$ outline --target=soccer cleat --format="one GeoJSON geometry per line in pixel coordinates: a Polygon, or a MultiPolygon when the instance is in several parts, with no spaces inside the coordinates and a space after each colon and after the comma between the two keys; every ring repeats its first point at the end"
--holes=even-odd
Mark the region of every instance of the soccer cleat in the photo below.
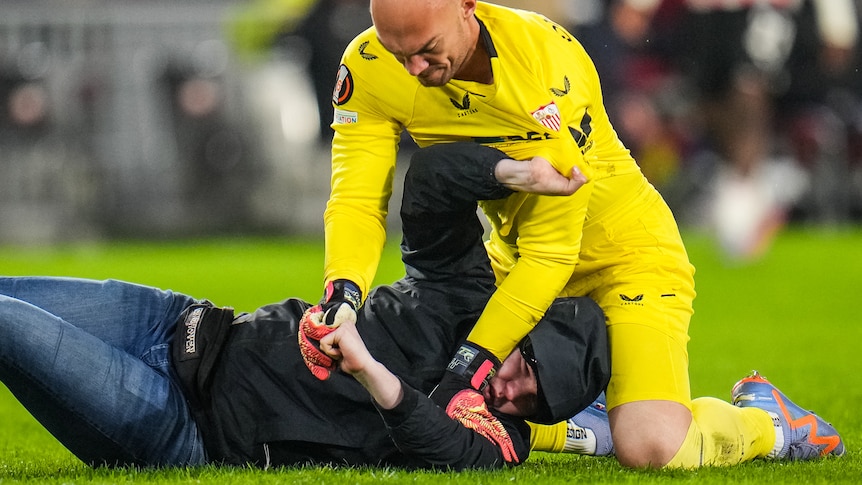
{"type": "Polygon", "coordinates": [[[776,429],[776,445],[769,457],[797,460],[810,460],[829,455],[842,456],[845,450],[842,440],[834,427],[812,412],[804,410],[792,402],[773,385],[756,371],[744,378],[735,384],[731,392],[733,404],[739,407],[754,407],[765,410],[773,419],[776,429]]]}
{"type": "Polygon", "coordinates": [[[564,452],[598,456],[607,456],[615,454],[611,436],[604,392],[602,392],[596,400],[589,406],[571,418],[567,422],[567,437],[564,452]]]}

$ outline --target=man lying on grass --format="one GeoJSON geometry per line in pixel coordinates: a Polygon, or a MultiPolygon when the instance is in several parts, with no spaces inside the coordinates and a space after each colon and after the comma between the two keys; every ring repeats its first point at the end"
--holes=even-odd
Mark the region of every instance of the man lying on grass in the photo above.
{"type": "MultiPolygon", "coordinates": [[[[38,277],[0,278],[0,379],[44,427],[85,463],[96,466],[186,466],[210,463],[268,466],[314,463],[416,467],[491,468],[523,463],[541,426],[525,422],[559,424],[587,406],[602,392],[609,378],[607,335],[602,310],[589,298],[557,299],[540,323],[506,360],[475,401],[470,394],[453,409],[440,409],[427,397],[447,370],[452,353],[463,341],[494,289],[494,278],[482,242],[482,228],[476,216],[476,200],[504,197],[511,192],[499,184],[475,183],[476,191],[463,201],[452,198],[426,206],[406,204],[403,251],[407,275],[395,284],[376,288],[358,310],[356,325],[326,326],[322,321],[300,320],[311,304],[294,298],[241,315],[186,295],[122,282],[38,277]],[[309,372],[299,347],[317,359],[317,371],[329,375],[323,382],[309,372]],[[413,225],[419,220],[424,232],[416,236],[413,225]],[[325,359],[334,357],[341,370],[325,359]]],[[[495,172],[478,168],[457,177],[487,177],[495,172]]]]}
{"type": "Polygon", "coordinates": [[[212,463],[270,466],[316,463],[468,468],[518,464],[528,457],[531,431],[520,417],[539,417],[544,408],[563,421],[591,402],[603,388],[608,372],[603,314],[590,299],[560,299],[542,323],[506,361],[488,387],[490,409],[484,402],[465,402],[463,424],[450,418],[426,396],[442,375],[467,322],[451,325],[451,313],[428,306],[404,283],[378,288],[364,305],[357,324],[347,323],[322,339],[324,348],[340,359],[343,372],[335,372],[323,383],[309,373],[298,350],[297,324],[310,304],[294,298],[235,318],[230,310],[216,308],[184,295],[123,282],[53,278],[0,278],[0,379],[43,426],[82,461],[94,466],[185,466],[212,463]],[[566,383],[576,393],[555,404],[553,391],[537,392],[538,386],[566,383]],[[185,365],[194,368],[181,383],[185,365]],[[574,350],[551,356],[566,345],[574,350]]]}

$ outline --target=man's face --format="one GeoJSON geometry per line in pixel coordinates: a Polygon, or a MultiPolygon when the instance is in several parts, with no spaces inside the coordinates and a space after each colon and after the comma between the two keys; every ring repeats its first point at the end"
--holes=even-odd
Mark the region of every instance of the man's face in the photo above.
{"type": "Polygon", "coordinates": [[[465,16],[458,2],[451,2],[446,6],[436,9],[407,11],[396,19],[382,17],[374,20],[380,42],[423,86],[430,87],[443,86],[456,76],[475,48],[475,43],[469,36],[469,22],[473,20],[472,16],[465,16]]]}
{"type": "Polygon", "coordinates": [[[522,417],[532,415],[538,410],[538,387],[537,380],[534,370],[523,357],[520,351],[516,348],[503,362],[499,370],[486,387],[483,392],[486,403],[491,407],[505,414],[522,417]]]}

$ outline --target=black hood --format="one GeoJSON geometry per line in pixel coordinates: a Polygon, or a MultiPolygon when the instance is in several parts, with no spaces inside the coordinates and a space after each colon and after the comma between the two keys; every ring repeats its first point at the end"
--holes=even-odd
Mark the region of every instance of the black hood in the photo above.
{"type": "Polygon", "coordinates": [[[519,345],[522,352],[530,359],[531,352],[534,358],[533,365],[537,376],[539,388],[538,410],[534,416],[526,417],[531,421],[542,424],[551,424],[566,420],[590,405],[606,387],[610,378],[610,354],[604,312],[590,297],[558,298],[536,326],[519,345]]]}

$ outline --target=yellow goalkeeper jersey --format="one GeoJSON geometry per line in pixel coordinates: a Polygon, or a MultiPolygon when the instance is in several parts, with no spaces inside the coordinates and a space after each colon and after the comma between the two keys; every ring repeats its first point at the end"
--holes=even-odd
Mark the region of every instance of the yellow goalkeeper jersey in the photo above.
{"type": "Polygon", "coordinates": [[[344,278],[356,282],[367,296],[385,240],[385,223],[401,131],[406,129],[420,147],[456,141],[475,141],[501,150],[516,160],[544,156],[564,175],[577,165],[590,181],[569,198],[518,193],[502,201],[481,204],[492,225],[492,233],[487,245],[497,276],[498,288],[475,328],[492,325],[497,333],[509,334],[496,343],[478,342],[502,359],[541,317],[552,301],[562,293],[577,264],[585,218],[605,212],[590,198],[596,185],[613,176],[639,172],[639,168],[613,130],[604,107],[596,68],[578,41],[563,28],[539,14],[479,2],[475,15],[480,24],[480,34],[491,56],[493,84],[454,80],[441,87],[423,87],[378,41],[373,27],[356,37],[345,51],[333,95],[334,106],[331,195],[325,213],[326,245],[325,280],[344,278]]]}

